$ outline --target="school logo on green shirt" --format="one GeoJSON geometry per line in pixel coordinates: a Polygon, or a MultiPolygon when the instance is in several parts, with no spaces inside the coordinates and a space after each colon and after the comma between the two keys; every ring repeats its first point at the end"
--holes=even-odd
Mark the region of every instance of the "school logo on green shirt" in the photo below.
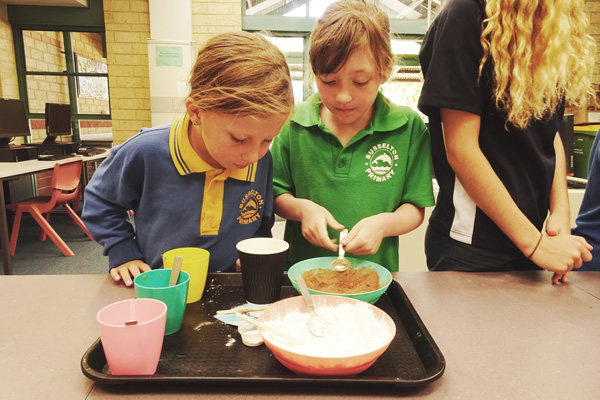
{"type": "Polygon", "coordinates": [[[365,171],[370,179],[374,180],[376,182],[383,182],[391,179],[394,175],[393,167],[397,166],[398,155],[396,150],[392,145],[385,143],[380,143],[370,149],[367,153],[365,157],[367,161],[365,164],[367,167],[365,171]]]}
{"type": "Polygon", "coordinates": [[[263,208],[264,204],[264,200],[262,195],[256,190],[252,189],[244,196],[239,206],[240,214],[237,218],[238,222],[244,225],[253,223],[261,218],[260,212],[263,208]]]}

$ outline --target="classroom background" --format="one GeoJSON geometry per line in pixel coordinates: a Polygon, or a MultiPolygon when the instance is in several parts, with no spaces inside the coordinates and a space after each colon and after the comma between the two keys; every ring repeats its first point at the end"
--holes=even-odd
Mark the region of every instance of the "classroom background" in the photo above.
{"type": "MultiPolygon", "coordinates": [[[[0,98],[21,98],[26,104],[33,142],[44,139],[44,106],[46,102],[70,103],[73,111],[73,140],[108,146],[120,144],[138,132],[140,128],[172,121],[183,112],[189,71],[197,50],[211,35],[225,31],[243,30],[272,32],[274,41],[286,55],[292,72],[296,101],[302,101],[314,91],[310,69],[307,64],[308,36],[316,18],[332,0],[168,0],[0,0],[0,98]]],[[[381,90],[393,100],[416,108],[420,88],[419,41],[445,2],[441,0],[404,1],[400,0],[382,0],[378,3],[391,17],[395,52],[399,55],[394,76],[381,90]]],[[[85,262],[67,259],[50,243],[36,242],[36,235],[22,230],[14,260],[14,274],[45,273],[106,272],[106,262],[97,243],[90,243],[65,219],[65,231],[61,236],[75,235],[72,240],[80,241],[84,247],[72,259],[84,256],[85,262]]],[[[420,228],[400,238],[401,270],[426,270],[423,251],[424,222],[420,228]]],[[[580,140],[579,154],[597,130],[591,126],[600,123],[600,112],[591,100],[586,107],[568,110],[574,117],[576,138],[580,140]]],[[[9,185],[13,200],[44,192],[49,184],[49,172],[12,181],[9,185]]],[[[586,0],[586,7],[591,19],[590,33],[598,42],[600,38],[600,0],[586,0]]],[[[576,216],[584,189],[570,189],[572,221],[576,216]]],[[[592,82],[600,82],[599,61],[597,56],[592,82]]],[[[275,236],[282,236],[283,221],[277,221],[274,231],[275,236]]]]}

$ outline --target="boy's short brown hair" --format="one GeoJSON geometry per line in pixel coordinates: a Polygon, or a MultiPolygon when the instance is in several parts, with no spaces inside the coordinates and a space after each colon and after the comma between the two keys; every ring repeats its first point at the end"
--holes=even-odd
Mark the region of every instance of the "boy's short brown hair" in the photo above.
{"type": "Polygon", "coordinates": [[[388,15],[369,0],[341,0],[328,6],[324,13],[317,21],[312,33],[309,54],[310,63],[315,74],[327,74],[335,72],[342,67],[352,53],[358,49],[365,48],[370,49],[373,55],[381,77],[385,80],[390,76],[394,63],[394,55],[391,48],[390,23],[388,15]]]}

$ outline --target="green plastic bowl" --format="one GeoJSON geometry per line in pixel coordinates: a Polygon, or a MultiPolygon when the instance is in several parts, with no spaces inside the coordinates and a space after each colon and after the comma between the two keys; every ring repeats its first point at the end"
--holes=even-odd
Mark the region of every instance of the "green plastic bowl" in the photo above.
{"type": "MultiPolygon", "coordinates": [[[[342,296],[364,301],[373,305],[383,295],[391,283],[392,276],[389,270],[382,266],[373,262],[365,260],[347,257],[351,264],[351,268],[358,268],[363,266],[377,271],[379,278],[379,284],[380,288],[371,292],[348,294],[332,293],[309,289],[309,293],[317,295],[331,295],[342,296]]],[[[304,271],[315,269],[332,269],[331,264],[337,257],[318,257],[304,260],[293,265],[288,271],[288,276],[294,288],[300,293],[299,288],[295,280],[303,275],[304,271]]]]}

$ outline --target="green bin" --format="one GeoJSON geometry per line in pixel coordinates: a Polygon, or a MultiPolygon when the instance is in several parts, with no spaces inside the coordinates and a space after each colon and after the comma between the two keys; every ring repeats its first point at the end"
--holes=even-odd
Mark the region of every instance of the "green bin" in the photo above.
{"type": "Polygon", "coordinates": [[[574,127],[573,167],[574,176],[580,178],[587,179],[589,156],[593,142],[594,142],[596,134],[600,128],[600,125],[582,125],[574,127]]]}

